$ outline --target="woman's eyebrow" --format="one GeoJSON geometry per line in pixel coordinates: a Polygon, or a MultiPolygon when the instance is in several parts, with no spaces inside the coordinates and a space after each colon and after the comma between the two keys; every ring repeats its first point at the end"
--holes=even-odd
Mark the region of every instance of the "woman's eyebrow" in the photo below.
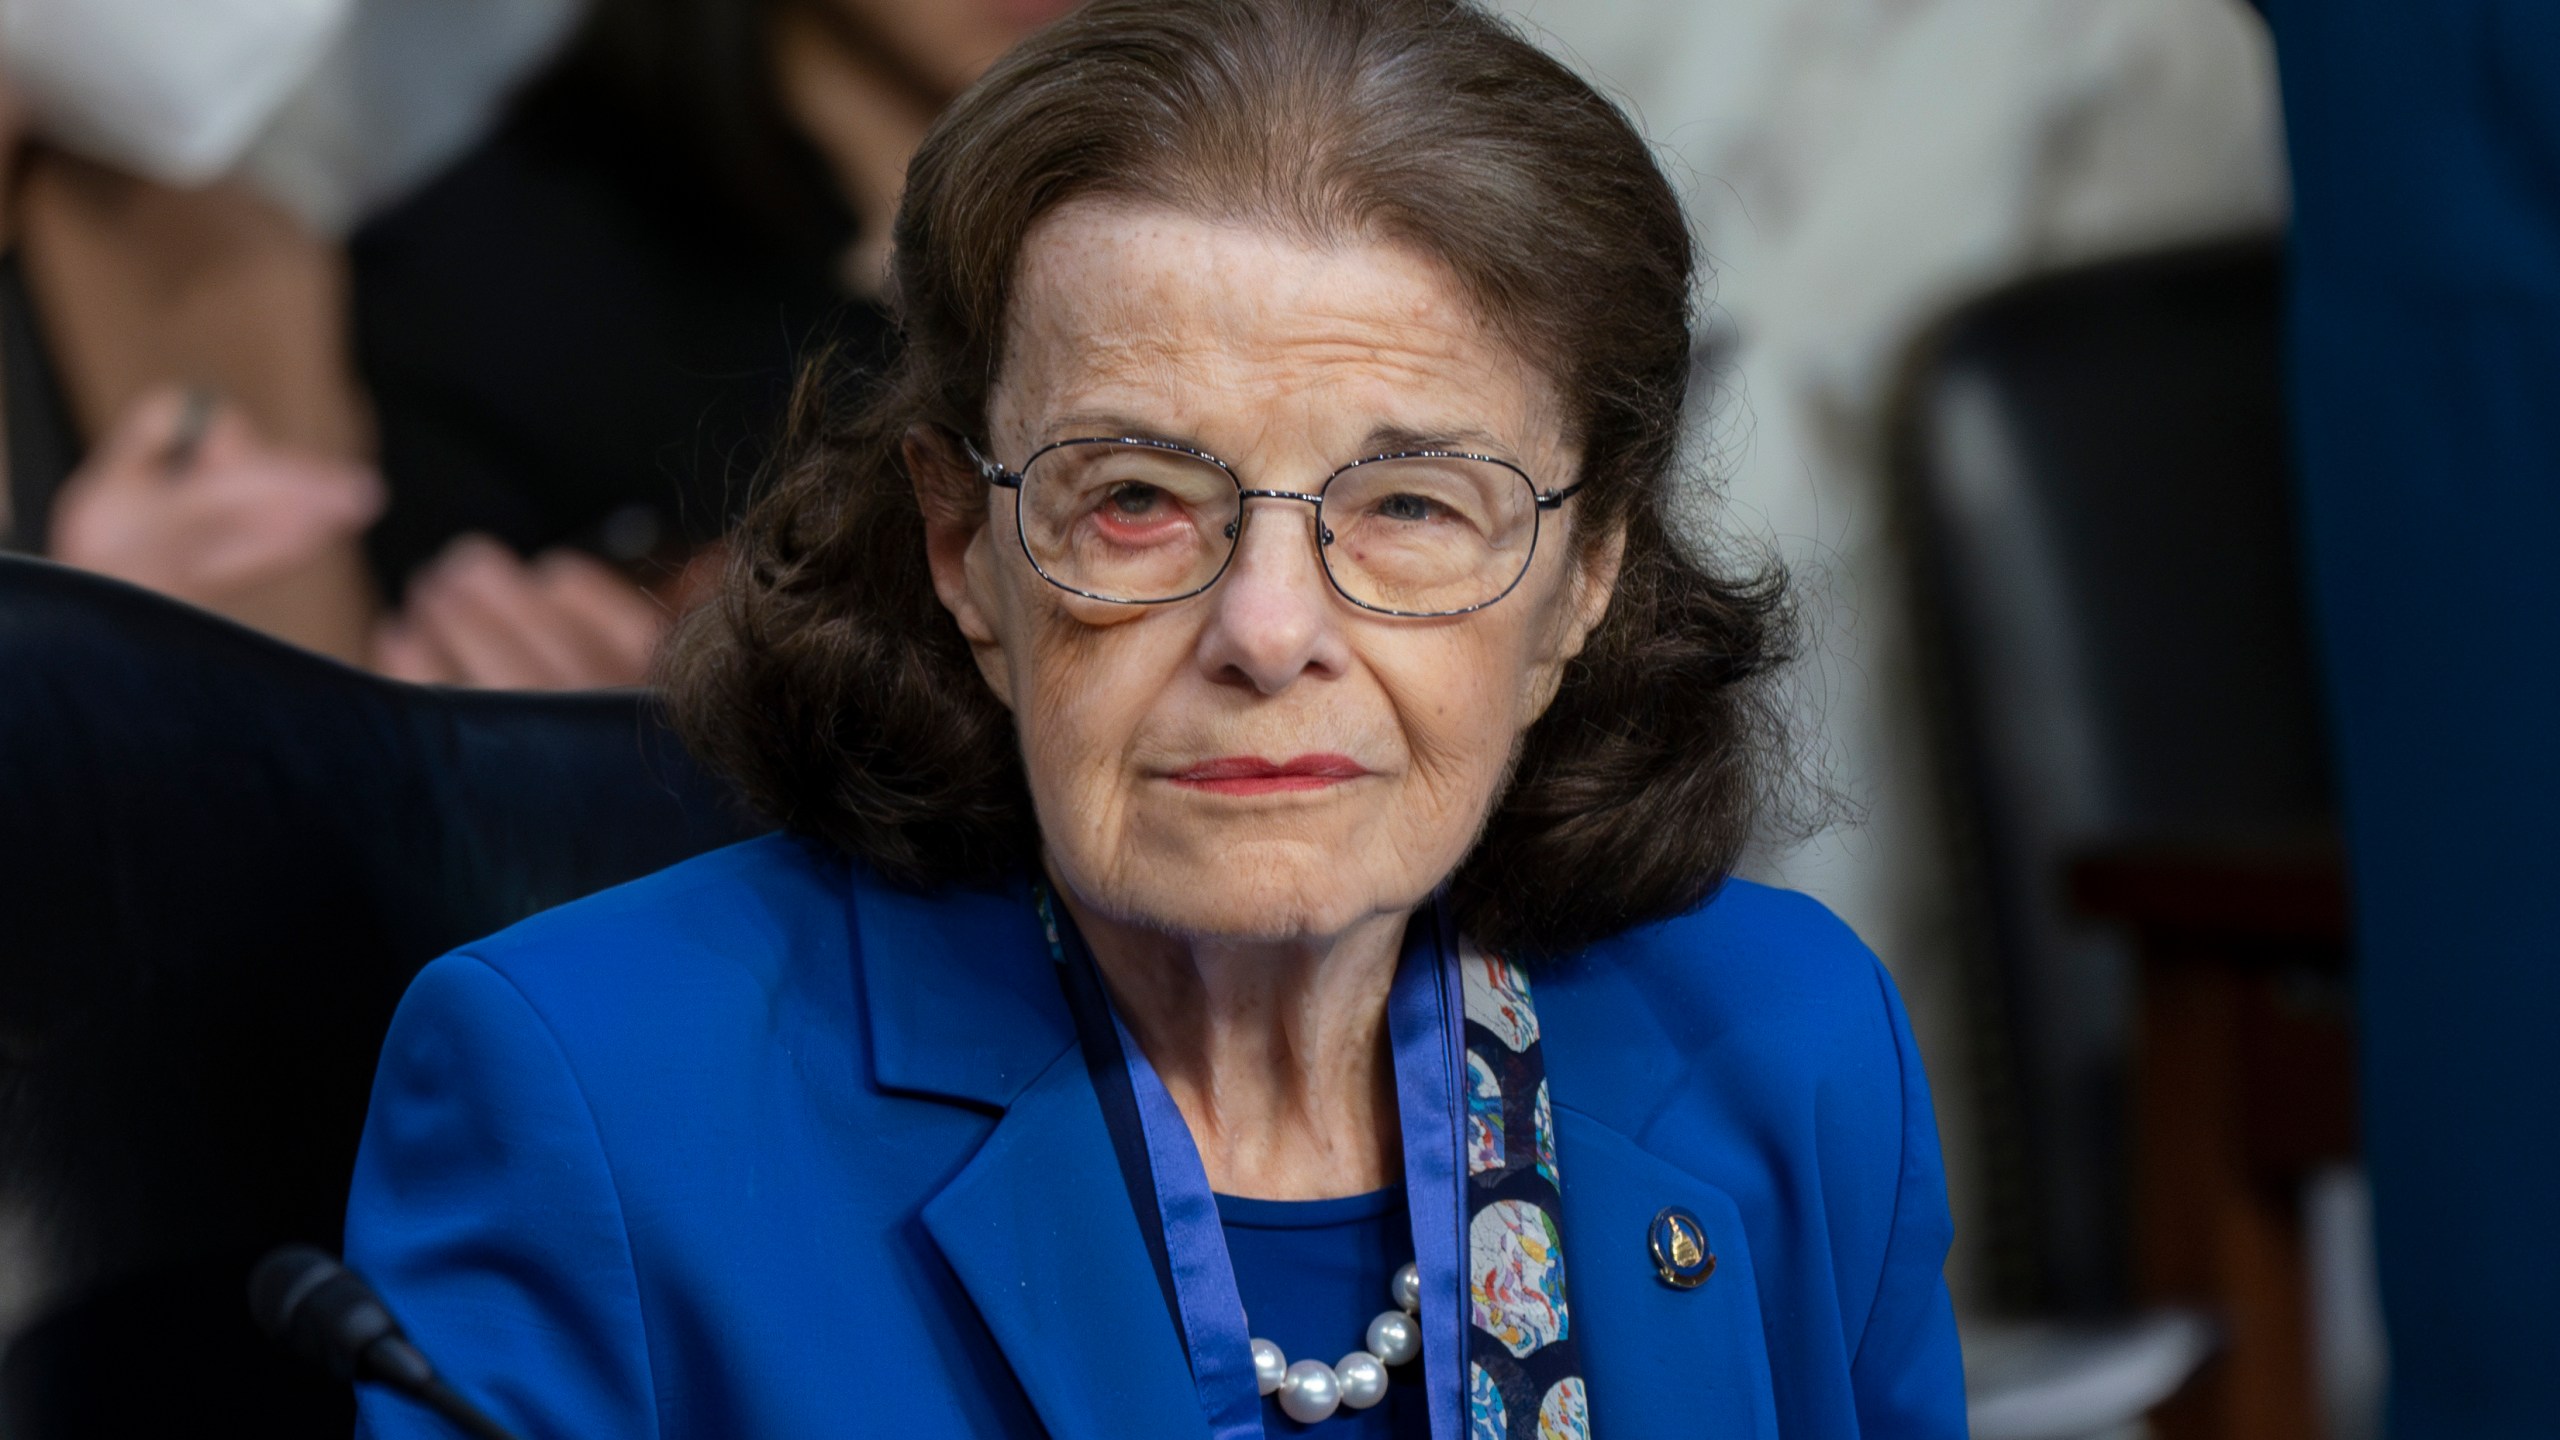
{"type": "Polygon", "coordinates": [[[1391,454],[1412,451],[1447,451],[1482,454],[1505,460],[1512,459],[1512,447],[1488,430],[1467,426],[1421,430],[1395,426],[1380,426],[1372,429],[1361,444],[1365,455],[1391,454]]]}
{"type": "Polygon", "coordinates": [[[1188,434],[1159,424],[1139,419],[1125,412],[1097,410],[1077,410],[1064,413],[1046,422],[1038,432],[1048,440],[1075,438],[1126,438],[1150,440],[1198,448],[1188,434]]]}
{"type": "MultiPolygon", "coordinates": [[[[1421,451],[1445,451],[1480,454],[1508,461],[1514,460],[1514,447],[1490,431],[1477,426],[1455,426],[1424,429],[1397,425],[1378,425],[1368,431],[1356,449],[1358,457],[1421,451]]],[[[1191,432],[1113,410],[1072,410],[1046,421],[1037,432],[1044,444],[1066,439],[1124,438],[1154,441],[1206,452],[1191,432]]]]}

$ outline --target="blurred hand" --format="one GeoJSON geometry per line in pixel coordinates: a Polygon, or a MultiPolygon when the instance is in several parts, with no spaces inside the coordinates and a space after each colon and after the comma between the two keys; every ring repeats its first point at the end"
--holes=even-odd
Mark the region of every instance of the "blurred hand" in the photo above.
{"type": "Polygon", "coordinates": [[[672,620],[668,611],[648,594],[594,558],[567,549],[547,552],[528,564],[492,538],[472,534],[458,539],[411,580],[404,609],[377,627],[374,649],[375,669],[405,681],[514,689],[579,689],[639,685],[672,620]]]}
{"type": "Polygon", "coordinates": [[[322,563],[371,524],[384,506],[383,486],[370,468],[273,446],[233,407],[171,387],[153,391],[131,407],[59,493],[51,516],[49,552],[53,558],[227,613],[252,594],[322,563]]]}

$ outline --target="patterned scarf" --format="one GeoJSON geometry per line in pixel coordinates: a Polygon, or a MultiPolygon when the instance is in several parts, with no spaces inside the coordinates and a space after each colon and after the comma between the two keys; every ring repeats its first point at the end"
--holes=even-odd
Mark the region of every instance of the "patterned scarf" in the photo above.
{"type": "Polygon", "coordinates": [[[1570,1325],[1552,1113],[1539,1026],[1526,977],[1516,965],[1464,941],[1461,947],[1466,1077],[1465,1163],[1469,1302],[1467,1395],[1468,1440],[1589,1440],[1588,1401],[1570,1325]]]}

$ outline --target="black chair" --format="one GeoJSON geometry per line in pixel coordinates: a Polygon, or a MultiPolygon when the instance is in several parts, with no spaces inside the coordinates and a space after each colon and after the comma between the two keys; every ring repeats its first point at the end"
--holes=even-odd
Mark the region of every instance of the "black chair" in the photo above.
{"type": "Polygon", "coordinates": [[[2086,848],[2136,837],[2269,836],[2320,828],[2329,816],[2326,762],[2289,505],[2279,361],[2279,254],[2271,241],[2177,251],[2037,278],[1968,306],[1935,331],[1910,370],[1895,451],[1941,662],[1959,805],[1972,821],[1989,940],[2037,1192],[2021,1299],[2066,1310],[2108,1309],[2125,1302],[2123,1078],[2132,993],[2123,955],[2105,935],[2074,924],[2065,905],[2064,864],[2086,848]]]}
{"type": "Polygon", "coordinates": [[[413,973],[434,955],[545,908],[745,836],[755,827],[688,760],[641,693],[544,696],[438,691],[383,682],[135,589],[36,561],[0,557],[0,1327],[0,1434],[13,1438],[184,1434],[345,1435],[353,1415],[345,1389],[273,1352],[246,1320],[244,1276],[259,1253],[289,1239],[335,1246],[375,1058],[394,1006],[413,973]]]}
{"type": "Polygon", "coordinates": [[[2138,845],[2311,848],[2330,823],[2327,763],[2291,513],[2280,364],[2281,258],[2272,239],[2203,245],[2036,277],[1962,307],[1917,346],[1904,377],[1890,449],[1898,496],[1915,545],[1923,614],[1969,893],[1977,899],[1977,1071],[1984,1092],[1993,1292],[2017,1311],[2088,1318],[2126,1315],[2135,1300],[2129,1076],[2141,1003],[2137,964],[2125,937],[2074,917],[2067,883],[2076,861],[2138,845]]]}

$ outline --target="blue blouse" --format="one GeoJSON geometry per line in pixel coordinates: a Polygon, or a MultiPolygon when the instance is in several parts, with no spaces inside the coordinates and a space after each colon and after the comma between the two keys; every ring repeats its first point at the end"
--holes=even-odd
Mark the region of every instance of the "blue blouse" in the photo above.
{"type": "MultiPolygon", "coordinates": [[[[1310,1358],[1332,1363],[1363,1344],[1369,1320],[1390,1306],[1389,1281],[1414,1255],[1405,1191],[1401,1185],[1361,1195],[1313,1201],[1279,1201],[1219,1195],[1216,1202],[1251,1335],[1272,1340],[1292,1360],[1310,1358]]],[[[1428,1440],[1429,1417],[1415,1364],[1391,1369],[1387,1398],[1364,1412],[1346,1408],[1312,1426],[1289,1419],[1270,1396],[1263,1399],[1265,1434],[1272,1436],[1310,1435],[1332,1440],[1428,1440]]]]}
{"type": "MultiPolygon", "coordinates": [[[[455,1383],[524,1436],[688,1440],[978,1436],[1088,1440],[1205,1436],[1208,1427],[1027,887],[914,896],[795,839],[768,836],[544,914],[427,966],[404,999],[386,1041],[350,1198],[346,1252],[455,1383]]],[[[1956,1440],[1966,1433],[1959,1358],[1942,1272],[1950,1232],[1927,1086],[1890,981],[1853,934],[1808,899],[1735,881],[1691,915],[1629,931],[1533,973],[1551,1086],[1574,1331],[1602,1440],[1956,1440]],[[1718,1263],[1704,1285],[1678,1290],[1659,1279],[1646,1236],[1667,1206],[1696,1216],[1718,1263]]],[[[380,1440],[448,1440],[436,1421],[394,1397],[367,1394],[362,1425],[380,1440]]]]}

